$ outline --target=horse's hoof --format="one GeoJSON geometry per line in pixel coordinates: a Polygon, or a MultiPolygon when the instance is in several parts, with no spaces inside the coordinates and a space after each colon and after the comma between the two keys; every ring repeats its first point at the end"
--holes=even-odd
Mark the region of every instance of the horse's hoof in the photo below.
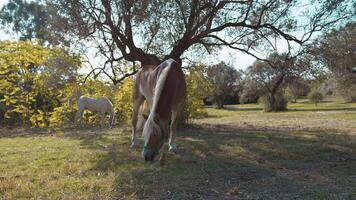
{"type": "Polygon", "coordinates": [[[177,148],[174,144],[174,146],[170,146],[169,148],[169,152],[173,153],[177,153],[177,148]]]}

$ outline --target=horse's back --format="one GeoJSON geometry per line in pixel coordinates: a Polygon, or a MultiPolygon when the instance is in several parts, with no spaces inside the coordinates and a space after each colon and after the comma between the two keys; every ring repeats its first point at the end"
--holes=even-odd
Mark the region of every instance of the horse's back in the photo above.
{"type": "Polygon", "coordinates": [[[107,112],[111,111],[112,107],[113,109],[113,105],[112,103],[108,98],[104,96],[101,96],[97,98],[97,102],[98,101],[100,105],[105,105],[105,110],[106,108],[107,112]]]}
{"type": "Polygon", "coordinates": [[[170,65],[172,65],[168,73],[166,80],[164,84],[167,89],[163,89],[165,94],[167,91],[164,90],[173,90],[167,92],[172,93],[174,100],[173,104],[177,104],[182,101],[182,98],[185,98],[186,84],[183,71],[176,61],[170,61],[168,62],[164,62],[158,66],[146,68],[141,68],[136,75],[135,86],[135,90],[143,95],[150,104],[152,103],[156,85],[159,78],[163,70],[170,65]]]}
{"type": "Polygon", "coordinates": [[[101,96],[97,98],[97,100],[104,103],[104,102],[110,105],[112,105],[112,103],[108,98],[104,96],[101,96]]]}
{"type": "Polygon", "coordinates": [[[95,98],[90,97],[86,96],[81,96],[78,101],[78,107],[79,105],[79,104],[83,104],[84,108],[96,112],[104,111],[105,112],[109,112],[112,110],[113,106],[112,102],[106,97],[102,96],[95,98]]]}
{"type": "Polygon", "coordinates": [[[170,59],[157,66],[151,67],[144,67],[140,69],[136,76],[134,90],[134,100],[137,93],[144,96],[150,106],[152,106],[154,100],[156,85],[158,84],[163,84],[163,88],[160,95],[158,102],[157,112],[163,117],[167,118],[173,106],[181,103],[184,101],[186,94],[186,84],[183,71],[179,64],[172,59],[170,59]],[[165,76],[164,82],[160,83],[160,78],[162,75],[165,76]],[[164,70],[170,66],[169,71],[164,70]]]}
{"type": "Polygon", "coordinates": [[[145,97],[145,98],[151,106],[154,94],[154,89],[156,85],[157,80],[160,74],[162,69],[157,66],[153,67],[147,68],[144,67],[139,70],[135,77],[135,88],[134,95],[139,93],[145,97]]]}
{"type": "Polygon", "coordinates": [[[158,102],[159,107],[157,107],[157,113],[159,113],[161,117],[166,119],[169,118],[170,112],[173,106],[183,103],[184,100],[186,95],[186,84],[183,72],[180,66],[175,62],[173,62],[171,67],[167,75],[160,98],[158,102]]]}

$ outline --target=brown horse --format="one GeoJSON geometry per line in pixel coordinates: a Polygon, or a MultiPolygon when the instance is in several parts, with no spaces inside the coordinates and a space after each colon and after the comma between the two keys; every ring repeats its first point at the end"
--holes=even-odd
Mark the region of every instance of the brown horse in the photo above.
{"type": "MultiPolygon", "coordinates": [[[[182,69],[176,61],[172,59],[168,59],[157,66],[143,66],[136,75],[133,90],[133,102],[132,131],[132,147],[137,147],[136,131],[136,127],[140,105],[146,100],[150,109],[149,115],[144,126],[142,134],[144,139],[144,145],[142,153],[143,158],[147,161],[152,161],[159,152],[162,147],[167,142],[169,136],[169,151],[176,151],[177,148],[175,140],[176,134],[177,117],[183,107],[186,93],[186,83],[182,69]]],[[[161,164],[163,164],[165,155],[165,150],[163,150],[160,158],[161,164]]]]}

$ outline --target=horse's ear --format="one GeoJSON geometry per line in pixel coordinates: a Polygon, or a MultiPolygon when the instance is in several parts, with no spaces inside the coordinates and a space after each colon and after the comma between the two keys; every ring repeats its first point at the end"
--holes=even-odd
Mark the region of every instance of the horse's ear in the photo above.
{"type": "Polygon", "coordinates": [[[159,114],[155,114],[154,120],[158,125],[160,118],[159,114]]]}
{"type": "Polygon", "coordinates": [[[146,121],[148,119],[148,115],[146,114],[142,114],[142,116],[146,121]]]}

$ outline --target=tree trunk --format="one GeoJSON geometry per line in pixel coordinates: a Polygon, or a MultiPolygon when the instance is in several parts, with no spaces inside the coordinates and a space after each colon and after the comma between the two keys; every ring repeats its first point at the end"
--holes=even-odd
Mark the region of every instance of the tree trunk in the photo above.
{"type": "Polygon", "coordinates": [[[223,99],[219,98],[217,101],[217,107],[218,109],[222,109],[224,106],[224,104],[223,99]]]}
{"type": "Polygon", "coordinates": [[[30,128],[31,125],[30,122],[31,124],[30,119],[30,110],[29,95],[27,92],[26,97],[26,103],[25,101],[26,106],[24,107],[26,107],[25,122],[26,128],[30,128]]]}
{"type": "Polygon", "coordinates": [[[271,94],[268,96],[267,97],[265,104],[265,112],[270,112],[275,111],[275,94],[271,94]]]}
{"type": "Polygon", "coordinates": [[[267,101],[265,107],[265,111],[268,112],[276,111],[276,106],[275,104],[276,100],[275,96],[279,90],[281,85],[282,85],[284,78],[284,74],[281,74],[277,79],[269,93],[270,93],[268,97],[267,96],[267,101]]]}

